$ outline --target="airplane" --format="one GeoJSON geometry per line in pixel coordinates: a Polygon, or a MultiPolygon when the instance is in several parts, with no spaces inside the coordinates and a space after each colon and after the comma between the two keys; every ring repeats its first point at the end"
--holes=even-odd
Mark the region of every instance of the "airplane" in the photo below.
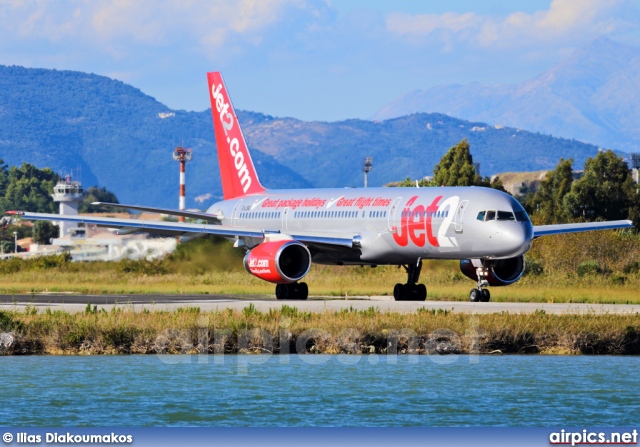
{"type": "Polygon", "coordinates": [[[419,282],[423,259],[459,260],[462,273],[478,283],[468,294],[471,302],[488,302],[490,298],[489,286],[505,286],[518,282],[525,270],[524,256],[535,238],[556,234],[633,227],[631,220],[534,226],[520,203],[508,194],[494,189],[478,187],[369,188],[269,190],[261,185],[221,74],[211,71],[207,75],[223,194],[223,200],[200,212],[98,202],[94,204],[194,218],[204,223],[150,221],[84,216],[68,216],[20,211],[6,212],[30,220],[69,221],[118,229],[118,235],[138,232],[159,233],[179,236],[181,242],[208,235],[218,235],[231,240],[236,248],[245,248],[244,267],[251,275],[275,284],[276,299],[308,299],[308,285],[302,281],[313,263],[344,266],[355,265],[364,266],[393,265],[404,266],[408,282],[394,285],[393,294],[395,300],[424,301],[427,296],[426,286],[419,282]]]}

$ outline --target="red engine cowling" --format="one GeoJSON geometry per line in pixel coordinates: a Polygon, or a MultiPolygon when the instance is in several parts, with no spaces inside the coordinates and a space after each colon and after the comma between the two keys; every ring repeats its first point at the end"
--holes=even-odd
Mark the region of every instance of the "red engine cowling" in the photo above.
{"type": "Polygon", "coordinates": [[[245,269],[254,276],[266,281],[278,284],[284,284],[296,282],[305,276],[309,271],[311,264],[311,256],[309,251],[305,245],[297,241],[289,240],[266,242],[255,247],[245,255],[244,262],[245,269]]]}
{"type": "MultiPolygon", "coordinates": [[[[524,255],[512,258],[490,261],[488,261],[488,274],[486,278],[491,286],[504,286],[509,285],[517,281],[523,275],[525,268],[524,255]]],[[[476,268],[469,259],[460,260],[460,269],[463,274],[469,278],[477,281],[478,279],[476,268]]]]}

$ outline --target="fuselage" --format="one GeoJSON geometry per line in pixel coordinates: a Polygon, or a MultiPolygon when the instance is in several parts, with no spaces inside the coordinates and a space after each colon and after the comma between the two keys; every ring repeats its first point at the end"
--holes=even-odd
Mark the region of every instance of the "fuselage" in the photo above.
{"type": "Polygon", "coordinates": [[[522,206],[508,194],[488,188],[476,187],[432,187],[428,188],[364,188],[289,190],[267,190],[262,193],[216,203],[209,208],[208,213],[222,216],[222,225],[288,235],[309,234],[332,236],[358,235],[360,242],[360,251],[321,253],[314,255],[314,262],[334,264],[405,264],[418,259],[468,259],[472,258],[493,259],[509,258],[523,254],[529,249],[533,236],[532,225],[522,206]]]}

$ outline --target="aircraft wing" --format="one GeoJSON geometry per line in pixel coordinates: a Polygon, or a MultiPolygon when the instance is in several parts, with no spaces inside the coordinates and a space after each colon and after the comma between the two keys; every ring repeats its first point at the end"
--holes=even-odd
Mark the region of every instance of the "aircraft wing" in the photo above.
{"type": "MultiPolygon", "coordinates": [[[[211,234],[226,237],[242,237],[263,239],[269,235],[279,234],[280,230],[248,230],[221,225],[145,220],[98,217],[84,215],[66,216],[55,214],[25,212],[21,211],[8,211],[4,214],[19,216],[28,220],[64,221],[122,229],[121,234],[129,234],[135,232],[146,232],[182,235],[198,236],[211,234]]],[[[306,244],[321,246],[329,246],[345,248],[355,248],[360,246],[359,236],[342,234],[308,234],[302,233],[298,235],[294,234],[288,235],[293,239],[306,244]]]]}
{"type": "Polygon", "coordinates": [[[551,225],[533,226],[534,238],[550,235],[598,230],[613,229],[621,229],[633,227],[633,222],[630,220],[621,220],[617,221],[596,222],[584,223],[560,224],[551,225]]]}
{"type": "Polygon", "coordinates": [[[103,202],[93,202],[90,204],[98,206],[107,206],[117,208],[137,210],[141,211],[178,216],[198,219],[205,220],[210,223],[218,223],[222,220],[218,216],[200,212],[160,208],[144,206],[120,204],[103,202]]]}

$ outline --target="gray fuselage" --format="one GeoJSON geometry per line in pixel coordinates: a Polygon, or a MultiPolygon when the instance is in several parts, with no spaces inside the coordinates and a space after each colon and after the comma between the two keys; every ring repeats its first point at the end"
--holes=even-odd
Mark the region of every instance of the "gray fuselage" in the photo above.
{"type": "MultiPolygon", "coordinates": [[[[358,237],[361,245],[359,251],[321,250],[314,254],[314,262],[333,264],[405,264],[420,259],[497,259],[514,257],[525,253],[530,248],[533,237],[532,225],[522,206],[512,197],[494,189],[478,187],[429,187],[425,188],[365,188],[290,190],[274,190],[216,203],[209,208],[208,213],[222,216],[222,225],[278,233],[284,236],[294,234],[311,234],[332,237],[358,237]]],[[[245,240],[245,244],[249,249],[260,241],[245,240]]]]}

